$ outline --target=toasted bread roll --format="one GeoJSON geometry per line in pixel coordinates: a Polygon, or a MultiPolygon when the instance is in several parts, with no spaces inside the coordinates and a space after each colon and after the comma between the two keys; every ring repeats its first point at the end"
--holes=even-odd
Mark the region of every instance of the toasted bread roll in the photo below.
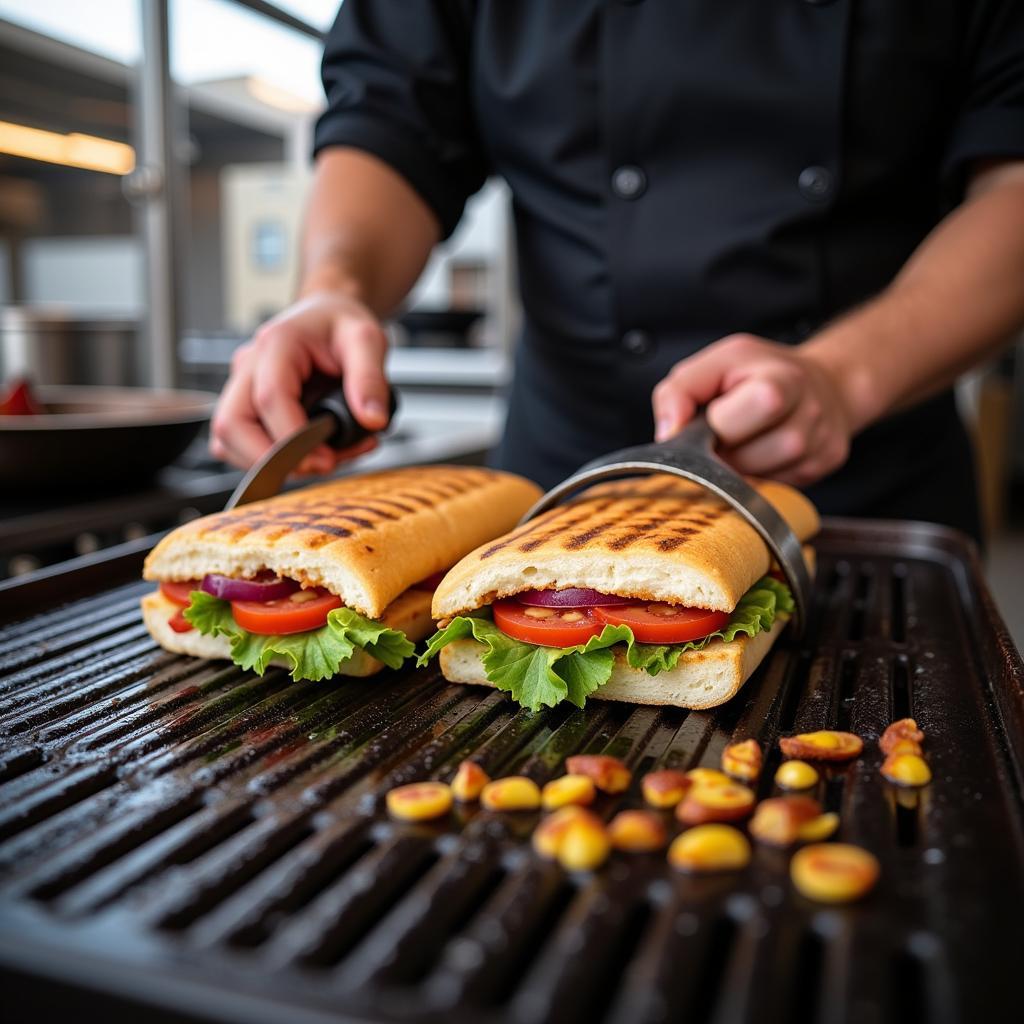
{"type": "MultiPolygon", "coordinates": [[[[529,589],[588,588],[646,601],[662,601],[731,613],[742,595],[770,569],[768,547],[738,513],[700,486],[670,475],[656,475],[600,485],[493,541],[483,544],[456,564],[435,592],[432,614],[441,622],[529,589]]],[[[798,491],[779,482],[757,481],[757,489],[773,504],[802,541],[817,532],[820,520],[811,502],[798,491]]]]}
{"type": "MultiPolygon", "coordinates": [[[[157,591],[144,596],[141,601],[144,623],[152,636],[160,646],[169,651],[202,658],[231,660],[230,643],[227,637],[204,635],[197,630],[179,633],[170,628],[169,620],[180,608],[157,591]]],[[[430,615],[430,594],[425,591],[409,590],[397,598],[384,612],[379,621],[390,627],[402,630],[411,641],[418,641],[433,631],[433,621],[430,615]]],[[[342,664],[342,674],[348,676],[369,676],[381,670],[384,665],[357,647],[350,659],[342,664]]],[[[276,658],[270,663],[282,667],[290,667],[286,659],[276,658]]]]}
{"type": "Polygon", "coordinates": [[[407,588],[428,576],[445,569],[476,546],[512,527],[541,493],[533,483],[513,475],[479,467],[431,466],[378,472],[345,478],[194,520],[172,532],[155,547],[145,562],[144,578],[165,581],[199,579],[209,572],[245,578],[267,569],[310,586],[323,586],[341,598],[345,605],[375,620],[407,588]]]}
{"type": "MultiPolygon", "coordinates": [[[[589,699],[613,700],[638,704],[663,705],[694,709],[715,707],[730,699],[754,672],[784,628],[787,617],[780,614],[772,628],[753,637],[741,636],[728,643],[715,639],[704,650],[683,652],[674,669],[651,676],[644,670],[632,669],[626,661],[624,650],[615,649],[615,664],[610,680],[591,694],[589,699]]],[[[473,639],[453,641],[442,649],[439,656],[442,673],[450,682],[495,686],[487,677],[481,658],[488,648],[473,639]]]]}

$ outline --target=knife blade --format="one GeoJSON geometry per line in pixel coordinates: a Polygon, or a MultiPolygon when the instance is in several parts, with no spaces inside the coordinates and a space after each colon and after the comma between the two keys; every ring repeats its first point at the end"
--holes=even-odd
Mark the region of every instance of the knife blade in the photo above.
{"type": "MultiPolygon", "coordinates": [[[[310,381],[303,393],[303,402],[309,418],[308,422],[274,444],[260,460],[249,469],[226,503],[224,510],[277,495],[289,475],[310,452],[323,442],[338,450],[349,447],[373,433],[362,426],[351,412],[338,381],[318,376],[310,381]]],[[[398,403],[394,390],[389,390],[389,424],[397,409],[398,403]]]]}

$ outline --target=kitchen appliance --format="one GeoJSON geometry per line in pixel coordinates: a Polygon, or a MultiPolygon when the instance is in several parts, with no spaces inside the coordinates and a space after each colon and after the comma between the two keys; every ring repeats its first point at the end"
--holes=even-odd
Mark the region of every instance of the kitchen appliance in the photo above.
{"type": "Polygon", "coordinates": [[[734,701],[708,712],[594,702],[530,715],[496,691],[446,684],[433,667],[335,683],[293,683],[278,669],[259,680],[227,663],[192,660],[157,649],[141,624],[137,599],[152,586],[137,580],[147,543],[0,587],[0,958],[5,1003],[26,1020],[101,1013],[107,1021],[333,1022],[635,1024],[664,1021],[949,1022],[1010,1018],[1018,1004],[1020,910],[1024,903],[1024,667],[986,590],[975,551],[957,533],[921,524],[830,520],[816,542],[820,563],[803,640],[787,631],[734,701]],[[827,771],[821,796],[842,819],[839,837],[872,849],[883,865],[878,887],[864,902],[843,908],[812,904],[793,892],[784,852],[758,846],[751,868],[735,875],[684,877],[657,855],[616,855],[599,873],[571,875],[533,855],[528,842],[536,814],[490,814],[470,805],[435,823],[397,824],[383,814],[383,794],[394,785],[432,777],[448,779],[461,759],[473,757],[492,775],[523,773],[541,783],[561,772],[567,754],[605,752],[624,758],[635,772],[632,790],[597,805],[603,816],[639,803],[639,777],[655,767],[716,766],[728,741],[754,736],[767,751],[759,795],[770,792],[780,734],[826,727],[852,730],[867,739],[862,759],[827,771]],[[919,793],[896,791],[880,778],[877,738],[887,723],[909,714],[923,727],[934,782],[919,793]]]}
{"type": "Polygon", "coordinates": [[[205,392],[135,388],[46,386],[32,389],[47,411],[44,415],[0,415],[0,486],[22,490],[64,491],[78,485],[91,487],[144,482],[181,454],[210,418],[218,395],[205,392]]]}

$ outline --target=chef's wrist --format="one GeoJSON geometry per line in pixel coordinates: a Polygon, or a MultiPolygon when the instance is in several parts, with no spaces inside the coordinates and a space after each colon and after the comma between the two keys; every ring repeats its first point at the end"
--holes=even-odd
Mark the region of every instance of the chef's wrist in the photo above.
{"type": "Polygon", "coordinates": [[[306,299],[316,295],[325,295],[348,299],[365,303],[367,290],[362,280],[346,266],[335,264],[324,264],[312,269],[305,274],[298,290],[298,299],[306,299]]]}
{"type": "Polygon", "coordinates": [[[891,404],[888,385],[879,357],[882,353],[862,344],[863,339],[854,325],[840,323],[824,330],[801,346],[803,352],[829,379],[833,385],[845,412],[851,435],[856,434],[886,414],[891,404]]]}

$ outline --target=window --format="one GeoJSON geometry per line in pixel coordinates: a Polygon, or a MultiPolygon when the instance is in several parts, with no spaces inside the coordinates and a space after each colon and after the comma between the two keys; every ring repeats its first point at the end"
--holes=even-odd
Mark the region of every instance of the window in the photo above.
{"type": "MultiPolygon", "coordinates": [[[[124,185],[138,158],[138,72],[143,53],[142,5],[151,0],[0,0],[0,295],[6,300],[32,305],[56,303],[85,316],[102,311],[144,318],[149,310],[144,289],[146,249],[139,208],[127,200],[124,185]]],[[[322,46],[315,33],[330,26],[338,0],[285,0],[278,9],[313,26],[306,33],[248,8],[242,0],[170,0],[167,31],[176,128],[173,156],[182,183],[173,220],[179,252],[176,285],[180,334],[245,333],[255,325],[251,319],[291,291],[294,269],[290,255],[308,168],[312,123],[323,101],[318,71],[322,46]],[[261,291],[240,316],[232,299],[232,279],[254,268],[262,279],[261,291]]]]}

